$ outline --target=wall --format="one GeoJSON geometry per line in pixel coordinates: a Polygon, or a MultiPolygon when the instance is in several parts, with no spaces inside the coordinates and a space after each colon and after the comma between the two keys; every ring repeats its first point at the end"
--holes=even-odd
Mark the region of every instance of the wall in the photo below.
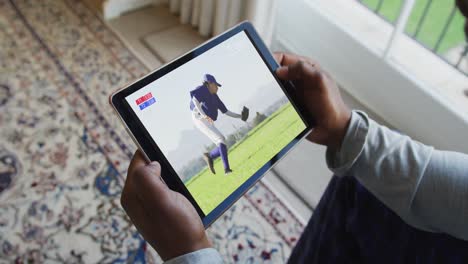
{"type": "Polygon", "coordinates": [[[446,101],[437,93],[409,75],[397,65],[383,60],[380,55],[375,53],[358,40],[358,36],[353,36],[352,32],[347,32],[345,27],[333,22],[333,18],[328,15],[313,1],[296,0],[298,1],[278,0],[277,27],[274,41],[294,52],[312,57],[319,61],[326,70],[330,72],[341,86],[364,105],[398,129],[416,139],[441,149],[452,150],[468,153],[468,118],[460,114],[446,101]]]}
{"type": "Polygon", "coordinates": [[[163,3],[168,1],[162,0],[106,0],[102,5],[103,18],[110,19],[115,18],[119,16],[124,13],[132,11],[149,5],[163,3]]]}

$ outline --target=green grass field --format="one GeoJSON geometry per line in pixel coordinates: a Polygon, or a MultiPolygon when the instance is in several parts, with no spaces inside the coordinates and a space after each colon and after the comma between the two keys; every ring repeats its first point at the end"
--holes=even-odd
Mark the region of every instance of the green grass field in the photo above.
{"type": "MultiPolygon", "coordinates": [[[[418,40],[430,49],[434,48],[441,33],[448,17],[452,9],[455,4],[455,0],[434,0],[427,13],[426,18],[417,37],[418,40]]],[[[463,30],[464,19],[460,12],[457,10],[456,14],[448,29],[445,37],[441,43],[438,53],[442,55],[446,53],[450,49],[464,42],[465,40],[465,36],[463,30]]],[[[414,8],[410,16],[406,29],[407,33],[412,36],[416,30],[420,18],[422,17],[427,0],[416,0],[414,8]]],[[[397,18],[403,0],[384,0],[379,13],[381,15],[393,23],[397,18]]],[[[371,9],[375,10],[378,4],[379,0],[363,0],[362,2],[371,9]]]]}
{"type": "Polygon", "coordinates": [[[206,215],[210,212],[234,191],[277,153],[282,149],[306,127],[290,103],[288,103],[250,131],[244,140],[240,141],[229,149],[229,160],[233,173],[225,176],[222,162],[219,158],[213,163],[217,174],[213,175],[208,168],[203,169],[201,172],[185,183],[188,189],[206,215]]]}

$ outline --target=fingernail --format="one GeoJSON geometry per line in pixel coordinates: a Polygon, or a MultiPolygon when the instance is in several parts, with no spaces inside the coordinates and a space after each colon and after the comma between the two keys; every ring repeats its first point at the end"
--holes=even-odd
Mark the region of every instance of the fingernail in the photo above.
{"type": "Polygon", "coordinates": [[[148,165],[151,166],[155,166],[159,167],[160,166],[159,162],[155,161],[150,162],[148,165]]]}
{"type": "Polygon", "coordinates": [[[288,72],[288,67],[281,66],[283,67],[279,67],[276,71],[276,72],[278,75],[282,75],[286,74],[287,70],[288,72]]]}
{"type": "Polygon", "coordinates": [[[153,162],[150,162],[147,166],[154,168],[160,169],[159,168],[161,167],[159,162],[155,161],[151,161],[153,162]]]}

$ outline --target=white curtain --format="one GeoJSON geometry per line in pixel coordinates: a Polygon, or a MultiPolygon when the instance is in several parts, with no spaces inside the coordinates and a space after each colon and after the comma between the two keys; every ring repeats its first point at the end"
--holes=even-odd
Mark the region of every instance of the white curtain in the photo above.
{"type": "Polygon", "coordinates": [[[275,4],[276,0],[169,0],[169,4],[171,12],[180,16],[180,20],[182,24],[190,24],[195,27],[197,27],[200,34],[206,37],[216,35],[244,20],[249,20],[255,27],[268,46],[270,44],[273,32],[275,13],[275,4]]]}

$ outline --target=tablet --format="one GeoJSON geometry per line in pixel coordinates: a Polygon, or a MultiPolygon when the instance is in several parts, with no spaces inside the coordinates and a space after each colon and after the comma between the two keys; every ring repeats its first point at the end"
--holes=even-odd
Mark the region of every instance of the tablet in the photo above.
{"type": "Polygon", "coordinates": [[[244,22],[231,29],[109,96],[110,101],[125,126],[139,148],[146,156],[148,160],[161,162],[161,176],[169,188],[182,194],[194,205],[206,228],[214,221],[262,177],[266,172],[310,131],[313,125],[310,118],[306,118],[304,109],[294,98],[294,86],[290,83],[282,82],[275,76],[274,71],[278,66],[272,55],[249,22],[244,22]]]}

